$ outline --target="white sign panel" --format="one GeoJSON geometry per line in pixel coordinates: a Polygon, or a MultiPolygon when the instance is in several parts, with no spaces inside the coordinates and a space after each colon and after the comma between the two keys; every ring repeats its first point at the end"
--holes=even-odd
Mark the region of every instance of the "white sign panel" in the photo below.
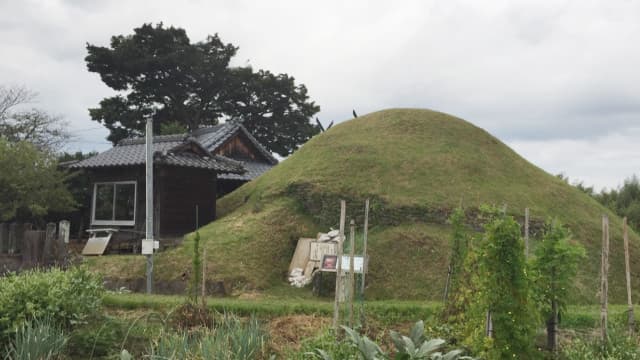
{"type": "MultiPolygon", "coordinates": [[[[354,273],[362,273],[363,271],[364,260],[362,256],[354,256],[354,273]]],[[[341,267],[343,272],[349,272],[350,270],[350,256],[347,256],[343,255],[342,258],[341,267]]]]}
{"type": "MultiPolygon", "coordinates": [[[[330,272],[336,272],[337,255],[325,255],[322,260],[321,265],[321,271],[330,272]]],[[[362,256],[354,256],[354,273],[363,273],[363,268],[364,262],[362,256]]],[[[350,270],[350,256],[346,255],[343,255],[342,258],[341,268],[343,273],[348,273],[350,270]]]]}

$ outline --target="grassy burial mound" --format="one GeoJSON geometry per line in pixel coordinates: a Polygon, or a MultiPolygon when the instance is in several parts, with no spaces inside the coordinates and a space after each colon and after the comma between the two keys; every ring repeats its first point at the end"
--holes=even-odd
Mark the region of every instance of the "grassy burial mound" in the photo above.
{"type": "MultiPolygon", "coordinates": [[[[588,259],[581,265],[573,301],[595,302],[599,283],[601,232],[601,215],[606,212],[610,218],[611,235],[610,296],[614,301],[624,302],[625,286],[621,220],[588,196],[528,162],[487,132],[461,119],[435,111],[411,109],[392,109],[369,114],[340,124],[315,137],[289,158],[261,177],[219,200],[218,210],[220,219],[199,229],[206,250],[210,280],[223,280],[227,288],[244,289],[272,289],[284,286],[288,265],[298,237],[310,237],[331,227],[337,228],[339,217],[339,198],[347,199],[347,219],[354,217],[361,226],[364,199],[371,198],[369,298],[439,299],[442,295],[448,265],[450,228],[446,220],[452,209],[461,204],[467,209],[469,226],[477,226],[474,213],[481,204],[507,205],[507,212],[522,220],[525,207],[530,208],[534,233],[547,217],[557,217],[571,228],[575,239],[586,247],[588,259]]],[[[188,238],[183,247],[157,255],[155,268],[158,279],[173,280],[189,272],[192,241],[188,238]]],[[[640,274],[640,238],[631,232],[632,271],[640,274]]],[[[632,278],[635,289],[640,290],[640,276],[632,278]]],[[[141,263],[136,274],[143,275],[141,263]]]]}

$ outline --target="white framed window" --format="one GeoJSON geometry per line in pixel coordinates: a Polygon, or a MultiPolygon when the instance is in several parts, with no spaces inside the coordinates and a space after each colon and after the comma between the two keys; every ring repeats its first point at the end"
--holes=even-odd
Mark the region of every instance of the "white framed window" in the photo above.
{"type": "Polygon", "coordinates": [[[136,203],[137,193],[137,185],[135,181],[121,181],[117,182],[102,182],[94,183],[92,207],[92,225],[114,225],[131,226],[135,224],[136,203]]]}

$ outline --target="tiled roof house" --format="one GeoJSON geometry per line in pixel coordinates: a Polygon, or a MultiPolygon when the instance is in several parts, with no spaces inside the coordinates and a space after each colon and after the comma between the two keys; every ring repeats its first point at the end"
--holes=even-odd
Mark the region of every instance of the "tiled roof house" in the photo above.
{"type": "MultiPolygon", "coordinates": [[[[215,219],[215,207],[216,199],[267,171],[279,162],[239,123],[225,123],[199,129],[188,134],[153,136],[154,164],[154,233],[156,238],[177,238],[215,219]]],[[[90,219],[91,228],[101,227],[118,228],[118,238],[139,239],[144,234],[145,218],[145,138],[124,139],[111,149],[68,166],[73,169],[83,169],[88,172],[92,180],[93,190],[90,219]]]]}

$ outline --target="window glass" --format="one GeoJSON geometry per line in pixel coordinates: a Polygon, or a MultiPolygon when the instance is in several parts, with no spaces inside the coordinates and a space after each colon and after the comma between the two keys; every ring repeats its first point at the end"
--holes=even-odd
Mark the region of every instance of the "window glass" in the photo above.
{"type": "Polygon", "coordinates": [[[113,220],[113,194],[114,188],[113,184],[96,184],[95,203],[95,220],[113,220]]]}
{"type": "Polygon", "coordinates": [[[135,184],[116,184],[115,187],[116,194],[115,207],[115,220],[122,221],[134,221],[135,201],[135,184]]]}

